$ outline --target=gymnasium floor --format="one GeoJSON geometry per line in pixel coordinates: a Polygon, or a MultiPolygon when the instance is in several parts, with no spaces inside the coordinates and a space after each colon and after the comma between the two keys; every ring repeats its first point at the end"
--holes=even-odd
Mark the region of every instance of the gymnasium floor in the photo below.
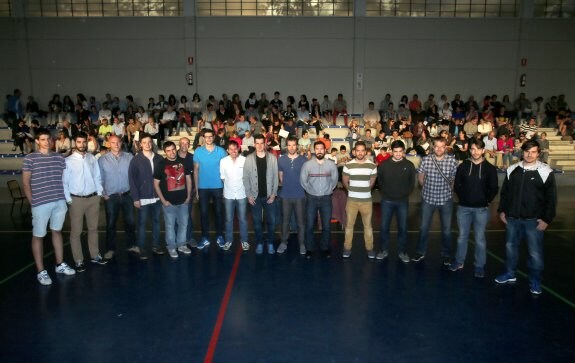
{"type": "MultiPolygon", "coordinates": [[[[382,261],[367,261],[360,231],[356,232],[351,260],[341,260],[342,233],[340,225],[334,224],[332,238],[333,257],[327,260],[317,255],[307,261],[298,254],[294,234],[286,255],[256,255],[253,250],[242,253],[236,244],[229,252],[221,252],[212,244],[209,251],[194,250],[192,255],[173,260],[166,256],[140,261],[126,252],[122,233],[117,258],[106,266],[89,266],[87,271],[72,277],[57,276],[53,271],[53,257],[47,242],[46,262],[54,282],[52,286],[40,286],[36,281],[30,248],[30,219],[16,208],[11,218],[8,202],[0,204],[0,236],[3,246],[0,258],[1,361],[10,362],[320,362],[572,362],[575,358],[575,246],[575,213],[573,187],[561,186],[559,190],[560,197],[558,215],[545,237],[544,293],[537,297],[530,295],[526,277],[521,273],[516,285],[496,286],[492,279],[504,270],[504,226],[492,216],[488,229],[488,256],[485,279],[473,278],[472,246],[468,252],[465,270],[453,273],[440,266],[438,220],[434,221],[427,258],[422,263],[405,265],[396,259],[394,231],[389,259],[382,261]]],[[[409,242],[412,255],[418,234],[419,206],[415,197],[410,205],[409,242]]],[[[526,272],[526,247],[523,243],[519,270],[526,272]]],[[[375,240],[379,237],[379,215],[374,216],[375,240]]],[[[104,216],[102,207],[100,240],[104,241],[104,216]]],[[[72,263],[68,244],[65,248],[65,261],[72,263]]],[[[457,234],[454,220],[454,242],[457,234]]]]}

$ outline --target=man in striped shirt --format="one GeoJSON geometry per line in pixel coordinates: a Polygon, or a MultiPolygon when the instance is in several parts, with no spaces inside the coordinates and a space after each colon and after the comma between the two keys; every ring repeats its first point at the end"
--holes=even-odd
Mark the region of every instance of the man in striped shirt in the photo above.
{"type": "Polygon", "coordinates": [[[347,220],[347,224],[345,228],[345,240],[344,245],[343,258],[349,258],[351,254],[354,227],[358,212],[360,212],[364,227],[364,240],[368,258],[375,259],[375,253],[373,250],[372,205],[372,200],[371,191],[375,183],[377,172],[377,165],[371,161],[366,157],[367,151],[366,144],[362,141],[358,141],[354,147],[355,158],[344,165],[343,172],[342,183],[348,191],[348,197],[346,205],[347,220]]]}
{"type": "Polygon", "coordinates": [[[50,152],[50,132],[45,129],[39,129],[35,135],[36,143],[38,147],[36,152],[27,155],[24,160],[22,171],[23,190],[32,208],[32,223],[33,227],[32,250],[38,273],[37,278],[41,285],[52,285],[52,280],[44,267],[43,254],[43,240],[47,231],[48,221],[52,234],[52,241],[56,263],[55,273],[73,276],[76,272],[63,261],[63,241],[61,232],[66,215],[67,209],[62,180],[65,164],[64,158],[58,153],[50,152]]]}

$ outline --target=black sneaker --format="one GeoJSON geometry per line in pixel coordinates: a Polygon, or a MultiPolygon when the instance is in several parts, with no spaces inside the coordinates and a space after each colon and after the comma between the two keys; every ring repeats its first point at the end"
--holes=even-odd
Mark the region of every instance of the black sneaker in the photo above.
{"type": "Polygon", "coordinates": [[[305,256],[306,259],[311,259],[312,257],[312,251],[306,251],[305,256]]]}
{"type": "Polygon", "coordinates": [[[331,258],[331,252],[328,248],[326,251],[325,249],[323,253],[325,258],[327,259],[331,258]]]}
{"type": "Polygon", "coordinates": [[[152,251],[155,255],[159,255],[160,256],[165,254],[165,252],[162,248],[158,247],[153,247],[152,251]]]}
{"type": "Polygon", "coordinates": [[[86,271],[86,268],[83,262],[77,262],[75,265],[75,269],[78,273],[86,271]]]}
{"type": "Polygon", "coordinates": [[[425,255],[418,253],[416,253],[414,257],[411,258],[411,261],[415,262],[419,262],[423,260],[425,257],[425,255]]]}
{"type": "Polygon", "coordinates": [[[108,263],[108,261],[102,258],[102,257],[99,253],[98,255],[91,259],[91,262],[95,264],[102,265],[104,265],[108,263]]]}
{"type": "Polygon", "coordinates": [[[445,266],[451,266],[451,260],[450,256],[448,256],[444,255],[443,257],[442,255],[442,264],[445,266]]]}

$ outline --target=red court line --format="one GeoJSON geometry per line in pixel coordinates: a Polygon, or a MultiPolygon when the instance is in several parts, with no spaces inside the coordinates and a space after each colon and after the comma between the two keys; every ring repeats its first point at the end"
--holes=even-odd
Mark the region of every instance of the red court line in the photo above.
{"type": "Polygon", "coordinates": [[[219,337],[227,308],[231,295],[238,269],[241,255],[243,251],[241,245],[238,244],[237,252],[236,253],[234,263],[228,281],[224,295],[222,299],[216,322],[214,328],[210,341],[206,355],[204,359],[204,363],[211,363],[213,360],[219,337]]]}

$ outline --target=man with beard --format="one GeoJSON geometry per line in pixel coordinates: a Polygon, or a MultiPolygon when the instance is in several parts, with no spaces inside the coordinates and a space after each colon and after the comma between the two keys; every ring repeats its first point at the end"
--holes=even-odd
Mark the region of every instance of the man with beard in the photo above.
{"type": "Polygon", "coordinates": [[[447,147],[447,140],[439,136],[439,138],[434,139],[433,146],[434,153],[424,158],[418,170],[418,180],[420,185],[422,185],[422,206],[420,232],[416,253],[411,261],[418,262],[424,259],[427,248],[429,230],[434,212],[439,210],[441,225],[441,237],[442,241],[441,250],[443,265],[449,266],[451,262],[450,256],[451,246],[451,226],[453,203],[452,196],[453,194],[452,189],[458,163],[453,156],[446,153],[447,147]]]}
{"type": "Polygon", "coordinates": [[[455,178],[454,189],[459,198],[459,203],[456,215],[459,227],[459,236],[457,242],[457,251],[454,259],[449,269],[454,272],[463,268],[467,250],[469,232],[472,224],[474,229],[475,253],[475,278],[484,278],[484,267],[486,259],[486,246],[485,229],[490,216],[489,205],[498,193],[497,169],[484,158],[485,146],[484,140],[470,139],[471,158],[458,166],[455,178]]]}
{"type": "Polygon", "coordinates": [[[329,241],[331,230],[332,201],[331,197],[338,181],[338,172],[335,163],[325,158],[326,149],[324,143],[320,141],[315,141],[314,146],[315,156],[304,164],[300,176],[300,182],[306,193],[307,218],[306,221],[306,258],[311,258],[315,245],[313,237],[313,231],[318,211],[320,215],[322,227],[322,234],[320,242],[320,247],[326,258],[332,257],[329,247],[329,241]]]}
{"type": "Polygon", "coordinates": [[[83,221],[85,217],[88,231],[88,245],[92,263],[102,265],[108,263],[100,256],[98,234],[98,225],[100,206],[100,198],[103,192],[100,170],[96,159],[92,154],[87,152],[88,136],[83,132],[76,134],[74,152],[66,160],[66,168],[63,175],[64,193],[67,202],[70,206],[70,243],[77,273],[85,271],[84,259],[81,242],[81,235],[83,228],[83,221]]]}
{"type": "Polygon", "coordinates": [[[349,258],[351,254],[355,222],[358,212],[361,214],[364,230],[364,240],[368,258],[373,259],[376,257],[373,248],[373,236],[372,219],[373,205],[371,195],[371,190],[375,183],[377,172],[377,165],[371,161],[366,157],[367,149],[365,142],[359,140],[354,147],[355,158],[344,165],[342,179],[342,183],[348,191],[348,198],[346,204],[347,223],[345,229],[345,240],[344,245],[343,258],[349,258]]]}
{"type": "Polygon", "coordinates": [[[292,214],[295,212],[297,223],[300,254],[306,254],[305,241],[305,224],[304,220],[305,198],[305,192],[299,181],[302,168],[305,162],[307,162],[307,158],[298,154],[298,141],[295,137],[291,136],[287,138],[287,154],[280,156],[278,162],[279,178],[282,188],[279,194],[282,204],[282,224],[281,243],[276,252],[280,254],[284,253],[287,248],[289,233],[289,226],[292,214]]]}
{"type": "Polygon", "coordinates": [[[186,246],[186,236],[189,212],[189,202],[191,198],[192,181],[191,176],[191,164],[186,165],[184,160],[177,153],[175,144],[171,141],[166,141],[162,147],[167,157],[160,161],[154,171],[154,189],[162,204],[165,226],[165,235],[168,253],[171,258],[178,258],[178,252],[185,254],[191,254],[191,250],[186,246]]]}

